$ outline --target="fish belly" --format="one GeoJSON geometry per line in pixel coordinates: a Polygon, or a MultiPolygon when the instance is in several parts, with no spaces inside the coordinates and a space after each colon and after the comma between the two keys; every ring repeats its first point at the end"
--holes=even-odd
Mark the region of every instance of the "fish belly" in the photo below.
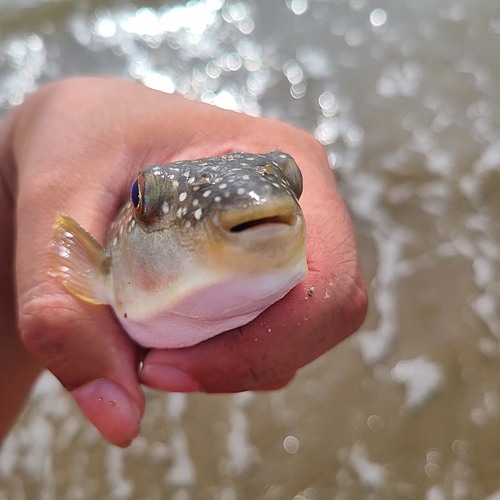
{"type": "Polygon", "coordinates": [[[284,296],[289,290],[302,281],[306,273],[305,269],[296,269],[294,273],[249,279],[244,281],[223,283],[194,291],[174,305],[167,309],[159,309],[141,317],[130,315],[125,318],[121,316],[120,321],[130,337],[142,346],[156,348],[174,348],[185,347],[199,343],[221,333],[244,325],[256,318],[261,312],[284,296]]]}

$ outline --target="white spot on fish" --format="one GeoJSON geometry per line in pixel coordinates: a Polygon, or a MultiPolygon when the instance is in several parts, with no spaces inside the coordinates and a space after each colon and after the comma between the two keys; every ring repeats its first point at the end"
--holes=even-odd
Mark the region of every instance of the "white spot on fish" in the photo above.
{"type": "Polygon", "coordinates": [[[192,184],[195,180],[195,177],[192,177],[188,179],[188,184],[192,184]]]}
{"type": "Polygon", "coordinates": [[[179,208],[176,213],[176,214],[179,219],[182,215],[182,208],[179,208]]]}
{"type": "Polygon", "coordinates": [[[237,194],[239,195],[243,195],[245,193],[245,189],[244,188],[240,188],[237,190],[237,194]]]}
{"type": "Polygon", "coordinates": [[[174,180],[172,183],[173,188],[178,188],[179,184],[177,180],[174,180]]]}
{"type": "Polygon", "coordinates": [[[187,196],[187,193],[186,192],[182,192],[179,196],[179,201],[181,201],[181,202],[185,200],[187,196]]]}
{"type": "Polygon", "coordinates": [[[219,202],[221,201],[221,197],[220,196],[216,196],[214,199],[215,202],[219,202]]]}
{"type": "Polygon", "coordinates": [[[227,184],[225,183],[221,184],[220,183],[219,189],[223,189],[227,188],[227,184]]]}
{"type": "Polygon", "coordinates": [[[243,175],[242,178],[244,180],[249,180],[250,178],[250,176],[248,175],[243,175]]]}
{"type": "Polygon", "coordinates": [[[195,211],[194,216],[198,221],[201,218],[202,214],[202,210],[203,209],[199,208],[195,211]]]}
{"type": "MultiPolygon", "coordinates": [[[[169,210],[169,205],[167,201],[164,201],[162,205],[162,209],[163,213],[167,213],[169,210]]],[[[135,224],[135,221],[134,222],[135,224]]]]}
{"type": "Polygon", "coordinates": [[[211,192],[212,191],[208,190],[203,193],[203,197],[206,198],[209,196],[210,196],[211,192]]]}
{"type": "Polygon", "coordinates": [[[64,258],[69,258],[71,254],[70,250],[67,248],[63,246],[60,246],[59,249],[59,255],[64,258]]]}
{"type": "Polygon", "coordinates": [[[114,247],[116,246],[118,241],[117,237],[114,237],[112,242],[112,246],[114,247]]]}
{"type": "Polygon", "coordinates": [[[280,154],[279,157],[283,159],[286,159],[287,157],[288,156],[284,154],[280,154]]]}
{"type": "Polygon", "coordinates": [[[199,200],[198,199],[194,199],[192,203],[192,204],[194,207],[198,206],[199,202],[199,200]]]}

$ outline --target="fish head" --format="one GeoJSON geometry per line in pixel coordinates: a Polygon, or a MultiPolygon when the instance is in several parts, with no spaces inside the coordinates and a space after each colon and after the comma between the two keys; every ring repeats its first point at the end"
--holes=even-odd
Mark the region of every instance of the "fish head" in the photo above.
{"type": "Polygon", "coordinates": [[[302,191],[302,175],[291,156],[278,151],[266,154],[233,153],[218,157],[148,167],[141,171],[132,187],[130,202],[123,215],[124,222],[118,221],[113,230],[122,234],[120,241],[110,233],[111,249],[115,298],[113,305],[126,330],[140,344],[155,347],[177,347],[193,344],[227,330],[245,324],[282,297],[305,277],[307,270],[305,251],[305,223],[298,200],[302,191]],[[166,324],[170,334],[164,334],[166,324]]]}
{"type": "Polygon", "coordinates": [[[304,259],[305,231],[302,212],[298,200],[302,192],[302,177],[299,169],[291,156],[279,151],[261,155],[242,153],[234,153],[215,158],[178,162],[168,165],[153,165],[141,171],[132,188],[131,198],[137,225],[143,229],[145,244],[149,244],[147,234],[163,235],[165,245],[172,245],[174,236],[189,261],[204,259],[206,264],[217,270],[220,276],[261,271],[267,273],[293,265],[304,259]]]}

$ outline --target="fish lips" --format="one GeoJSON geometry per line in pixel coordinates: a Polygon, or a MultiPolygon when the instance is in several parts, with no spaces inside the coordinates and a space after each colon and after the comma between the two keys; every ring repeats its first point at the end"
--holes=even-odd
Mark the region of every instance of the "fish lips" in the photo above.
{"type": "Polygon", "coordinates": [[[217,213],[217,217],[220,228],[226,232],[234,234],[240,233],[244,233],[248,231],[254,232],[267,227],[272,226],[276,229],[295,226],[298,216],[302,215],[299,204],[291,197],[277,198],[279,199],[258,203],[246,204],[226,210],[221,210],[217,213]]]}
{"type": "Polygon", "coordinates": [[[229,210],[221,210],[213,220],[216,231],[217,237],[230,247],[247,253],[258,254],[263,257],[268,256],[273,258],[279,257],[285,261],[303,252],[305,241],[305,227],[303,215],[299,205],[294,199],[288,198],[275,203],[265,203],[233,208],[229,210]]]}

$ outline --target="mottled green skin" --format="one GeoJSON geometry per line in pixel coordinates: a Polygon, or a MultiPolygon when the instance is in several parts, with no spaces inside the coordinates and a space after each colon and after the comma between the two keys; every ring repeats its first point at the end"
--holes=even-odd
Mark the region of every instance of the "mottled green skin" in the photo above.
{"type": "Polygon", "coordinates": [[[128,228],[134,219],[146,232],[175,227],[181,229],[189,229],[200,224],[217,213],[258,206],[283,198],[298,199],[302,191],[302,177],[299,169],[290,155],[278,151],[266,154],[233,153],[217,157],[177,162],[166,165],[153,165],[140,172],[139,177],[143,179],[144,184],[143,209],[142,214],[137,214],[131,205],[124,207],[124,211],[112,226],[109,233],[108,246],[113,246],[114,238],[121,237],[120,230],[125,224],[128,228]]]}

